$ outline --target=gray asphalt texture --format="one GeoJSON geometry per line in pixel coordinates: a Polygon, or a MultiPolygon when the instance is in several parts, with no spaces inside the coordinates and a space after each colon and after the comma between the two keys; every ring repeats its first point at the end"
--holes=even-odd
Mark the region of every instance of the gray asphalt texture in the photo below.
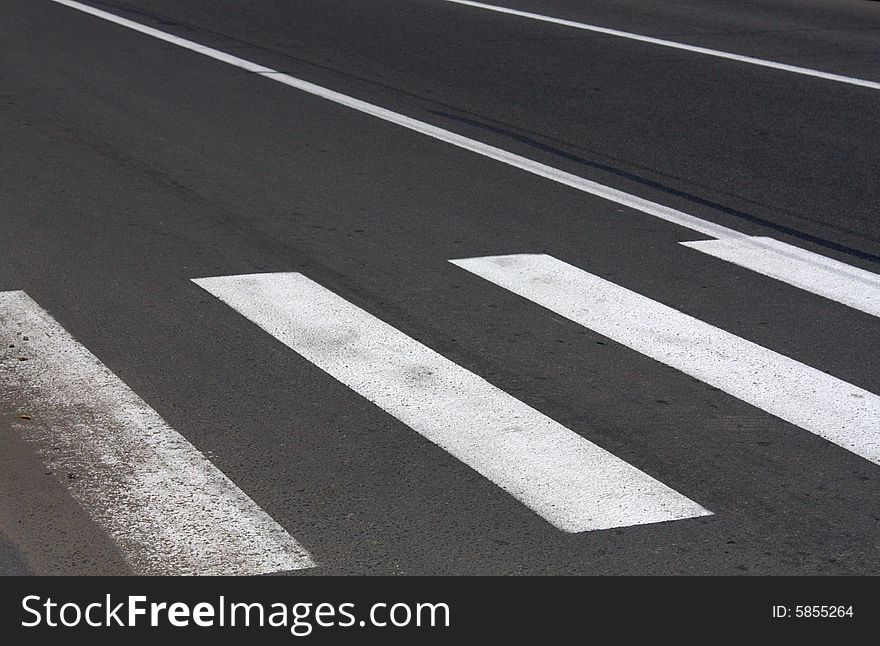
{"type": "MultiPolygon", "coordinates": [[[[870,391],[880,394],[880,320],[677,244],[701,235],[492,161],[44,0],[0,0],[0,290],[23,289],[304,545],[321,565],[313,574],[880,574],[880,467],[460,270],[447,259],[511,253],[546,253],[870,391]],[[267,271],[299,271],[713,511],[712,517],[572,535],[558,531],[471,469],[324,373],[190,282],[190,278],[267,271]]],[[[92,5],[752,235],[767,235],[870,271],[880,271],[880,92],[429,0],[123,0],[92,5]]],[[[880,80],[880,3],[850,0],[712,2],[503,0],[509,6],[871,80],[880,80]]],[[[114,548],[23,445],[9,441],[0,482],[0,573],[125,573],[114,548]]]]}

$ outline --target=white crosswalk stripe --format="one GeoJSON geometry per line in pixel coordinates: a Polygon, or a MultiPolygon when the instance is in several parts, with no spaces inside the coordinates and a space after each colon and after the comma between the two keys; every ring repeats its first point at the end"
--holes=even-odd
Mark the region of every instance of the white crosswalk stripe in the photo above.
{"type": "Polygon", "coordinates": [[[681,371],[782,419],[796,425],[875,463],[880,464],[880,399],[877,395],[732,334],[547,255],[520,254],[516,255],[451,260],[454,264],[645,355],[681,371]]]}
{"type": "Polygon", "coordinates": [[[749,269],[818,295],[880,318],[880,275],[872,273],[812,252],[766,237],[726,237],[719,239],[682,242],[684,246],[749,269]]]}
{"type": "Polygon", "coordinates": [[[295,540],[244,493],[24,292],[0,292],[0,350],[0,393],[5,401],[15,401],[25,418],[16,426],[24,439],[35,443],[47,467],[55,471],[71,494],[114,541],[135,574],[191,574],[198,575],[261,574],[313,567],[312,558],[295,540]]]}
{"type": "Polygon", "coordinates": [[[689,518],[710,514],[704,508],[508,394],[298,273],[279,273],[195,279],[196,283],[338,380],[489,479],[558,528],[570,533],[689,518]]]}

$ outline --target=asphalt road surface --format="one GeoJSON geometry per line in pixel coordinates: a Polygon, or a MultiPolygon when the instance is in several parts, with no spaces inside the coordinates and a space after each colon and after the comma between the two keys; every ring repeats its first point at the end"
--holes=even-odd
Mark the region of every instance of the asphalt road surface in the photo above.
{"type": "Polygon", "coordinates": [[[441,0],[86,0],[0,0],[0,573],[584,574],[880,574],[880,3],[858,0],[647,1],[503,0],[504,8],[441,0]]]}

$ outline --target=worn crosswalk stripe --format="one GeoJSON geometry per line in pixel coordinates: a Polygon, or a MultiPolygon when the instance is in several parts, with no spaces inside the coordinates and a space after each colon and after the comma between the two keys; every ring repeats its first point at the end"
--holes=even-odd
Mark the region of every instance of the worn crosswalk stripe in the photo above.
{"type": "Polygon", "coordinates": [[[87,513],[110,535],[133,571],[138,574],[258,574],[306,568],[315,565],[307,552],[253,501],[25,293],[0,291],[0,401],[22,412],[17,428],[24,439],[35,443],[48,469],[52,469],[87,513]]]}
{"type": "Polygon", "coordinates": [[[710,514],[704,508],[479,377],[300,274],[280,273],[203,278],[195,282],[327,373],[378,406],[502,488],[558,528],[570,533],[688,518],[710,514]]]}
{"type": "Polygon", "coordinates": [[[870,392],[730,333],[547,255],[520,254],[516,255],[451,260],[453,264],[513,292],[638,352],[679,370],[780,418],[826,439],[875,463],[880,463],[880,397],[870,392]]]}

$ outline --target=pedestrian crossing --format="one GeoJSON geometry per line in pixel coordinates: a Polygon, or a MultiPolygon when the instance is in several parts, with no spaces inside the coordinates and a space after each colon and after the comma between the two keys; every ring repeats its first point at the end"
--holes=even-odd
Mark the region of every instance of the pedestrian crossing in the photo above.
{"type": "MultiPolygon", "coordinates": [[[[678,491],[598,445],[517,398],[300,273],[263,273],[194,278],[194,283],[321,370],[466,465],[562,532],[577,533],[711,516],[698,491],[678,491]]],[[[22,437],[33,442],[47,467],[58,474],[78,473],[84,476],[61,481],[87,513],[114,540],[134,573],[253,574],[309,569],[317,565],[294,528],[283,528],[24,292],[0,292],[1,394],[23,414],[15,426],[22,437]]],[[[639,353],[682,372],[876,464],[880,464],[880,396],[662,304],[546,254],[519,254],[449,260],[469,275],[503,288],[625,346],[615,351],[639,353]]]]}

